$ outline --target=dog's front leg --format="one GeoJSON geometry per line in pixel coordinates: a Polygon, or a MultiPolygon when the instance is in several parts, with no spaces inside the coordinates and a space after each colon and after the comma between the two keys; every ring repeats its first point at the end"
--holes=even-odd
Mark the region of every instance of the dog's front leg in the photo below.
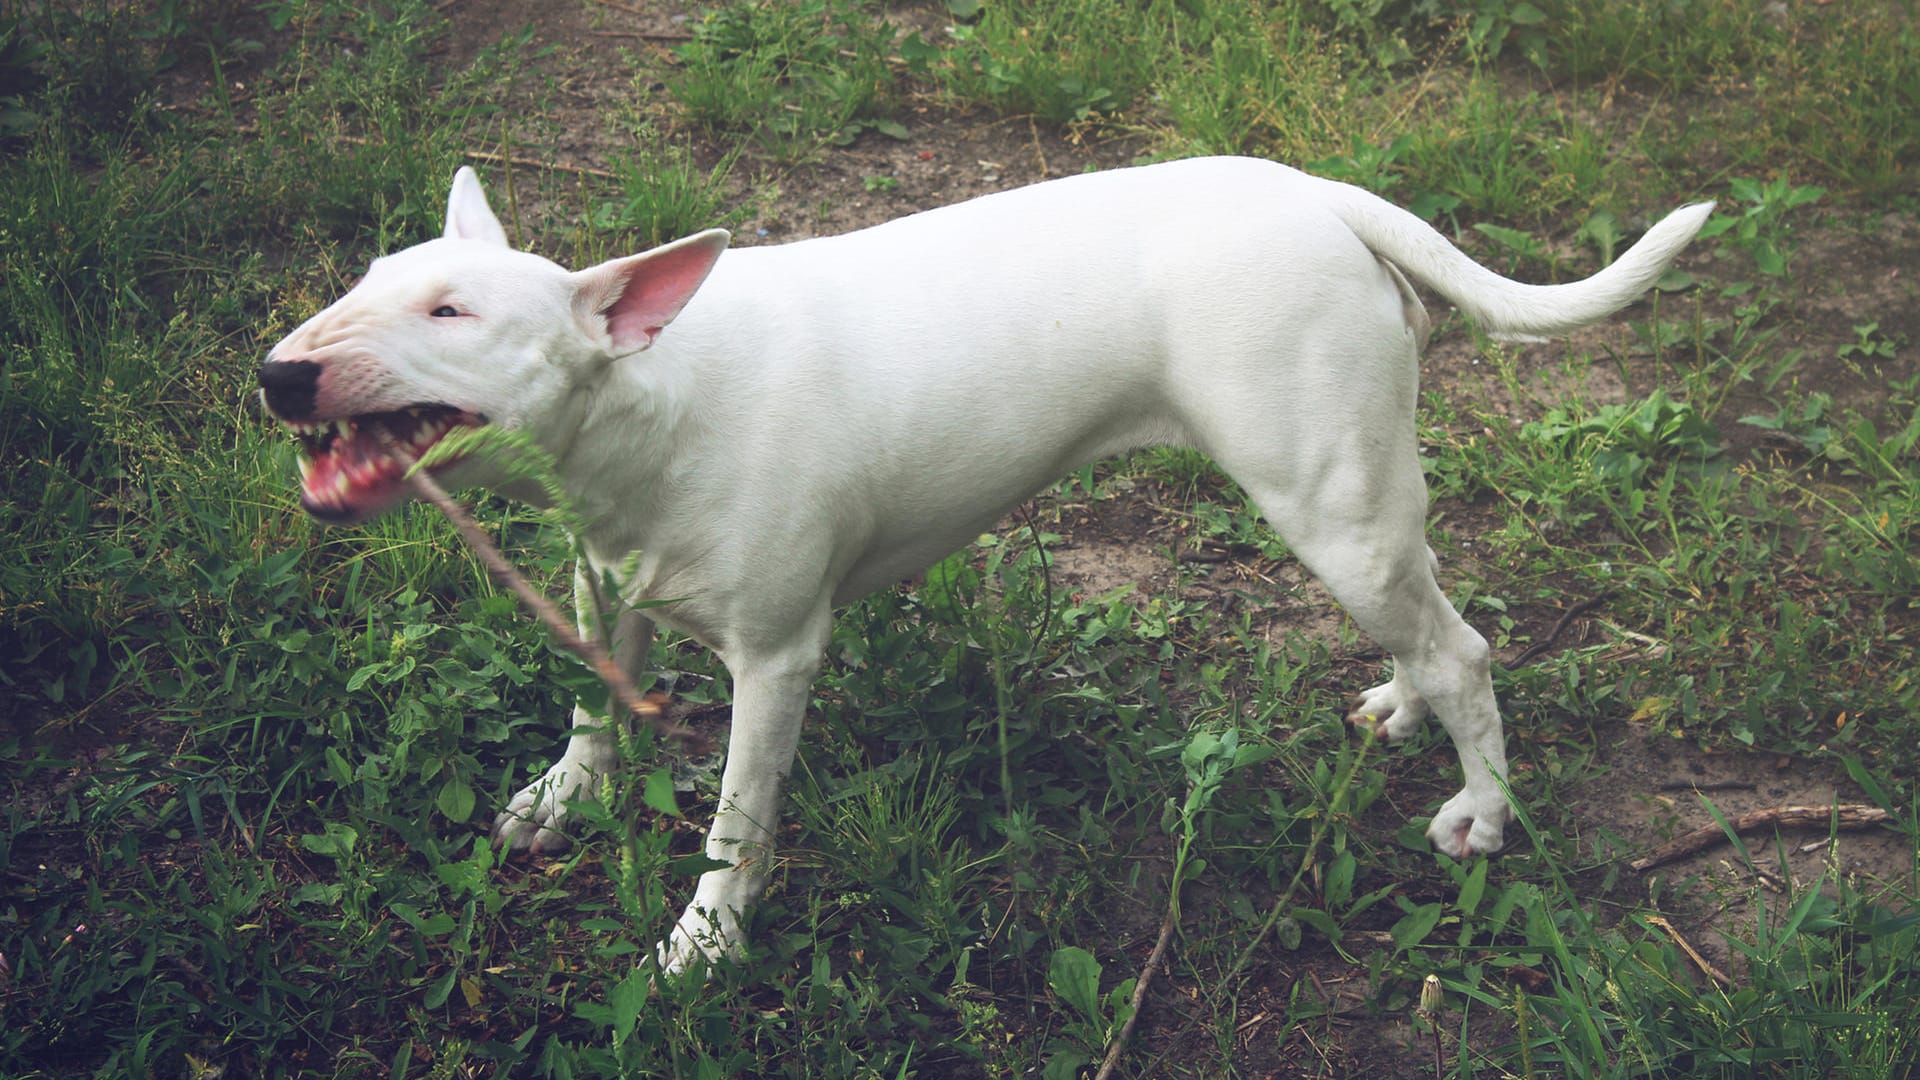
{"type": "Polygon", "coordinates": [[[734,675],[733,716],[719,802],[705,846],[707,856],[733,865],[702,874],[693,899],[660,949],[660,964],[669,972],[683,971],[700,959],[737,958],[743,953],[745,916],[768,882],[784,782],[794,759],[808,696],[824,647],[831,616],[823,610],[816,619],[817,627],[797,643],[767,656],[723,656],[734,675]]]}
{"type": "MultiPolygon", "coordinates": [[[[620,766],[617,734],[610,724],[628,722],[597,716],[576,704],[572,713],[572,734],[562,755],[540,779],[518,792],[505,810],[497,816],[492,830],[493,840],[511,852],[529,851],[538,855],[563,851],[571,844],[563,831],[568,814],[567,801],[596,793],[594,786],[620,766]]],[[[636,684],[640,684],[654,635],[654,624],[640,612],[623,606],[616,618],[611,651],[612,659],[636,684]]],[[[593,595],[580,571],[576,568],[576,621],[583,637],[595,634],[593,595]]]]}

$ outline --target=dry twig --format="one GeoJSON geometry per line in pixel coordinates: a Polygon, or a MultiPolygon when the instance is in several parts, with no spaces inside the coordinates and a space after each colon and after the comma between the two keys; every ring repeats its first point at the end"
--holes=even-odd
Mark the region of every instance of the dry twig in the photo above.
{"type": "Polygon", "coordinates": [[[1751,781],[1730,780],[1722,781],[1690,781],[1682,780],[1662,783],[1658,789],[1662,791],[1691,791],[1704,792],[1738,790],[1743,791],[1757,791],[1758,783],[1751,781]]]}
{"type": "Polygon", "coordinates": [[[1732,980],[1703,957],[1668,920],[1659,916],[1646,916],[1645,921],[1665,932],[1699,969],[1723,987],[1732,987],[1732,980]]]}
{"type": "MultiPolygon", "coordinates": [[[[696,753],[710,752],[714,745],[705,735],[668,719],[660,699],[642,694],[598,642],[581,638],[559,609],[512,567],[477,522],[422,469],[412,468],[405,480],[419,497],[437,507],[451,522],[494,579],[520,599],[545,624],[558,642],[593,668],[607,686],[615,703],[663,737],[678,742],[683,748],[696,753]]],[[[406,456],[388,440],[390,451],[406,456]]]]}
{"type": "MultiPolygon", "coordinates": [[[[1807,806],[1786,806],[1758,810],[1728,818],[1727,823],[1733,833],[1743,833],[1769,826],[1807,828],[1821,828],[1831,824],[1839,828],[1854,829],[1889,823],[1893,817],[1888,811],[1864,804],[1848,804],[1835,807],[1807,806]]],[[[1706,848],[1725,838],[1728,832],[1716,822],[1677,837],[1647,855],[1628,864],[1632,869],[1642,872],[1706,848]]]]}
{"type": "Polygon", "coordinates": [[[1131,1013],[1112,1042],[1094,1080],[1107,1080],[1113,1074],[1138,1022],[1146,994],[1155,972],[1160,968],[1177,925],[1178,905],[1178,882],[1174,882],[1172,896],[1156,942],[1137,980],[1131,1000],[1131,1013]]]}
{"type": "Polygon", "coordinates": [[[618,179],[617,174],[603,169],[554,161],[544,161],[472,149],[462,152],[467,159],[485,164],[506,165],[534,169],[547,169],[577,175],[608,179],[618,179]]]}
{"type": "Polygon", "coordinates": [[[1598,607],[1611,597],[1609,590],[1573,606],[1565,611],[1544,639],[1530,646],[1506,666],[1510,670],[1516,670],[1548,651],[1573,619],[1598,607]]]}

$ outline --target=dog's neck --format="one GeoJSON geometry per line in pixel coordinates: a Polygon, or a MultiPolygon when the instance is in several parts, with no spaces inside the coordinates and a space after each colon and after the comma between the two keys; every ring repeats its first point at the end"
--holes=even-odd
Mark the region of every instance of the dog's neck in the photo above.
{"type": "MultiPolygon", "coordinates": [[[[581,540],[598,559],[616,559],[647,547],[659,521],[669,513],[678,474],[685,471],[688,454],[704,442],[697,434],[702,419],[686,406],[696,371],[664,346],[611,360],[597,378],[576,387],[561,408],[567,416],[550,427],[549,446],[573,508],[585,525],[581,540]]],[[[501,492],[519,498],[519,492],[501,492]]]]}

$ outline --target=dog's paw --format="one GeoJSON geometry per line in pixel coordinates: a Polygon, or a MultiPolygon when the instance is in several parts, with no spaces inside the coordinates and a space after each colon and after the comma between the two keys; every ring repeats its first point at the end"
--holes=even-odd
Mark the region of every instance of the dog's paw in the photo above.
{"type": "Polygon", "coordinates": [[[1428,703],[1405,681],[1397,676],[1392,682],[1368,689],[1355,698],[1350,706],[1347,721],[1355,727],[1371,727],[1377,737],[1390,741],[1400,741],[1412,735],[1429,714],[1428,703]]]}
{"type": "Polygon", "coordinates": [[[670,975],[683,975],[694,972],[710,972],[716,963],[740,959],[742,953],[741,936],[737,920],[730,910],[718,915],[696,904],[688,907],[676,924],[668,938],[656,948],[661,970],[670,975]]]}
{"type": "Polygon", "coordinates": [[[1462,791],[1446,802],[1435,815],[1426,832],[1436,851],[1462,861],[1477,855],[1491,855],[1501,850],[1505,842],[1504,829],[1512,814],[1503,798],[1497,797],[1486,805],[1476,807],[1474,799],[1468,791],[1462,791]]]}
{"type": "Polygon", "coordinates": [[[595,770],[564,758],[548,770],[541,779],[521,790],[495,819],[492,830],[492,841],[510,854],[525,852],[537,855],[562,853],[572,845],[563,830],[569,817],[566,802],[592,793],[590,785],[598,774],[595,770]]]}

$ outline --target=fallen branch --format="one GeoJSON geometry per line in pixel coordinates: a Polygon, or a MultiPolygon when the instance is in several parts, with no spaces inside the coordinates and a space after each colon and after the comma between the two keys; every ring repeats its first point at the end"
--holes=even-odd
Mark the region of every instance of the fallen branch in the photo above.
{"type": "Polygon", "coordinates": [[[462,152],[467,159],[486,164],[514,166],[537,170],[545,169],[583,176],[589,176],[604,179],[618,179],[618,175],[608,170],[553,161],[545,161],[472,149],[462,152]]]}
{"type": "Polygon", "coordinates": [[[1892,816],[1888,811],[1864,804],[1850,804],[1834,807],[1808,806],[1785,806],[1754,811],[1728,818],[1726,830],[1717,823],[1694,830],[1677,837],[1641,858],[1628,863],[1633,870],[1642,872],[1706,848],[1726,838],[1729,829],[1734,833],[1743,833],[1770,826],[1802,828],[1820,828],[1832,825],[1838,828],[1853,829],[1890,823],[1892,816]]]}
{"type": "MultiPolygon", "coordinates": [[[[593,668],[608,688],[615,703],[663,737],[674,740],[690,752],[701,753],[713,750],[712,741],[697,731],[668,720],[660,697],[643,696],[598,642],[581,638],[555,605],[512,567],[477,522],[422,469],[413,466],[405,479],[415,493],[444,513],[492,577],[538,616],[558,642],[593,668]]],[[[388,449],[395,454],[404,453],[388,439],[388,449]]]]}
{"type": "Polygon", "coordinates": [[[1732,980],[1703,957],[1668,920],[1660,916],[1645,916],[1645,922],[1664,931],[1701,971],[1723,987],[1731,988],[1732,980]]]}
{"type": "Polygon", "coordinates": [[[1548,651],[1573,619],[1600,606],[1612,596],[1611,591],[1605,591],[1566,610],[1544,638],[1530,646],[1505,667],[1509,670],[1517,670],[1532,660],[1548,651]]]}
{"type": "Polygon", "coordinates": [[[1121,1056],[1139,1020],[1147,991],[1154,974],[1160,967],[1177,925],[1178,907],[1178,883],[1174,882],[1172,896],[1156,942],[1137,980],[1131,999],[1131,1013],[1112,1042],[1100,1068],[1094,1080],[1108,1080],[1117,1066],[1121,1056]]]}
{"type": "Polygon", "coordinates": [[[594,0],[602,6],[637,16],[647,17],[649,13],[636,7],[610,0],[594,0]]]}
{"type": "Polygon", "coordinates": [[[1683,781],[1664,782],[1659,786],[1660,791],[1691,791],[1704,792],[1738,790],[1743,791],[1757,791],[1758,783],[1751,781],[1728,780],[1724,781],[1683,781]]]}

